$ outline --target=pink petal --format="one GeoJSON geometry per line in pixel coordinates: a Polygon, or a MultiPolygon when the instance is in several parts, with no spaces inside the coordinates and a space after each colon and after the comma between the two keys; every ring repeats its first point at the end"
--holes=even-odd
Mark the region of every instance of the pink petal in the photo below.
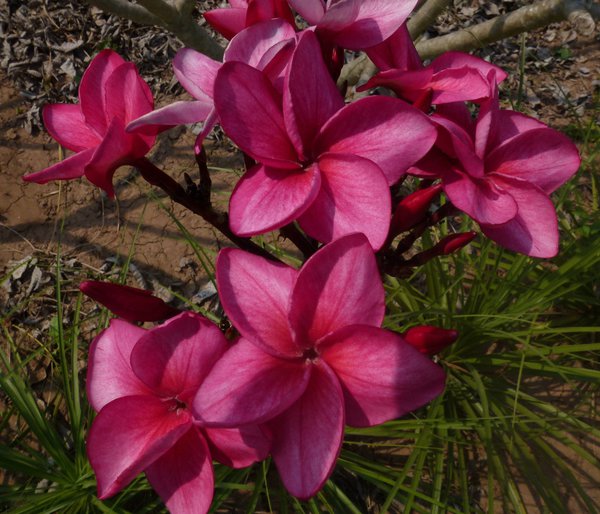
{"type": "Polygon", "coordinates": [[[108,328],[104,330],[95,338],[90,346],[89,353],[86,387],[88,400],[90,404],[97,412],[114,399],[127,396],[150,394],[149,389],[140,381],[131,368],[130,357],[132,349],[142,336],[146,334],[146,330],[119,319],[112,319],[108,328]]]}
{"type": "Polygon", "coordinates": [[[292,288],[298,272],[286,265],[265,260],[265,259],[237,249],[223,249],[219,254],[216,265],[216,275],[219,294],[223,308],[231,321],[241,334],[275,356],[299,356],[301,352],[292,338],[288,321],[288,311],[292,288]]]}
{"type": "Polygon", "coordinates": [[[230,200],[230,225],[233,232],[240,236],[249,236],[264,233],[283,226],[298,218],[310,205],[318,195],[321,185],[321,180],[318,168],[314,166],[304,169],[292,170],[271,168],[258,164],[246,173],[235,187],[230,200]]]}
{"type": "Polygon", "coordinates": [[[173,67],[175,75],[182,86],[197,100],[207,103],[213,100],[214,82],[218,71],[221,67],[221,63],[212,59],[207,56],[189,48],[182,48],[177,53],[173,61],[173,67]]]}
{"type": "Polygon", "coordinates": [[[131,352],[131,367],[138,378],[159,395],[166,397],[176,397],[182,402],[191,403],[199,386],[211,370],[217,360],[225,353],[229,345],[218,327],[201,316],[190,312],[185,312],[146,332],[131,352]]]}
{"type": "Polygon", "coordinates": [[[478,57],[465,53],[452,51],[448,51],[439,56],[432,61],[430,66],[434,71],[438,72],[445,69],[467,67],[480,71],[483,77],[487,77],[490,71],[494,71],[494,76],[495,82],[499,84],[509,75],[499,67],[492,64],[478,57]]]}
{"type": "Polygon", "coordinates": [[[436,179],[446,175],[449,169],[454,168],[446,155],[434,147],[428,154],[407,170],[408,174],[424,178],[436,179]]]}
{"type": "Polygon", "coordinates": [[[332,473],[340,451],[343,437],[344,420],[343,396],[339,381],[330,368],[322,361],[318,361],[313,367],[311,379],[303,395],[289,408],[269,424],[273,431],[274,437],[272,455],[284,485],[291,494],[301,499],[305,500],[315,495],[332,473]]]}
{"type": "Polygon", "coordinates": [[[358,427],[371,426],[400,417],[424,405],[443,392],[445,380],[444,370],[401,339],[400,335],[375,327],[355,325],[345,327],[329,336],[321,345],[321,357],[334,371],[341,382],[344,393],[347,424],[358,427]]]}
{"type": "Polygon", "coordinates": [[[273,46],[284,41],[295,37],[295,31],[293,27],[283,19],[277,18],[255,24],[243,30],[233,38],[224,53],[224,62],[237,61],[245,63],[260,70],[259,64],[264,56],[273,46]]]}
{"type": "Polygon", "coordinates": [[[224,37],[229,40],[246,27],[246,8],[231,8],[225,8],[206,11],[203,15],[206,20],[209,24],[212,27],[224,37]]]}
{"type": "Polygon", "coordinates": [[[87,125],[79,105],[61,104],[51,104],[44,107],[42,112],[45,128],[56,141],[62,146],[70,150],[77,152],[97,146],[101,140],[91,127],[87,125]]]}
{"type": "Polygon", "coordinates": [[[124,487],[139,474],[171,448],[192,426],[192,418],[187,410],[175,411],[171,404],[158,397],[147,395],[145,396],[128,396],[116,399],[105,406],[94,420],[87,438],[87,450],[89,459],[96,475],[98,486],[98,496],[102,499],[112,496],[124,487]]]}
{"type": "Polygon", "coordinates": [[[207,440],[211,449],[211,454],[214,459],[225,465],[235,468],[242,468],[265,459],[270,451],[271,447],[271,436],[270,431],[257,425],[248,425],[238,428],[205,428],[207,440]]]}
{"type": "Polygon", "coordinates": [[[476,101],[485,98],[489,95],[489,85],[482,74],[477,70],[466,67],[443,70],[434,74],[430,86],[433,91],[432,104],[436,105],[464,101],[476,101]]]}
{"type": "Polygon", "coordinates": [[[550,194],[572,177],[577,171],[581,162],[577,148],[569,138],[559,132],[549,128],[543,128],[530,130],[515,137],[489,154],[486,160],[487,171],[522,179],[535,185],[543,190],[546,194],[550,194]]]}
{"type": "Polygon", "coordinates": [[[169,128],[173,126],[198,122],[205,121],[213,109],[213,105],[212,101],[179,101],[159,109],[152,111],[128,124],[126,128],[127,132],[143,132],[151,128],[169,128]]]}
{"type": "Polygon", "coordinates": [[[91,159],[96,148],[91,148],[75,154],[60,162],[43,170],[26,175],[22,177],[24,181],[44,184],[53,180],[68,180],[82,177],[84,174],[84,168],[91,159]]]}
{"type": "Polygon", "coordinates": [[[194,413],[198,420],[204,424],[222,427],[238,427],[242,425],[262,423],[276,416],[285,410],[301,396],[305,390],[311,374],[312,366],[304,363],[301,359],[287,360],[272,356],[242,337],[217,363],[200,388],[193,404],[194,413]]]}
{"type": "Polygon", "coordinates": [[[104,89],[105,93],[105,112],[109,125],[113,118],[120,118],[125,125],[149,112],[153,110],[153,100],[151,91],[145,81],[140,77],[134,64],[129,62],[123,64],[115,69],[111,75],[107,78],[104,89]]]}
{"type": "Polygon", "coordinates": [[[315,137],[323,125],[338,111],[344,106],[344,101],[331,77],[323,59],[321,49],[315,34],[311,31],[305,31],[300,35],[298,43],[294,52],[287,77],[285,82],[283,99],[284,119],[287,130],[299,155],[306,157],[311,155],[315,137]]]}
{"type": "Polygon", "coordinates": [[[101,137],[106,131],[110,122],[106,117],[105,98],[105,88],[107,79],[111,76],[115,69],[126,62],[115,52],[107,49],[96,55],[84,73],[79,86],[79,97],[81,109],[86,124],[93,128],[101,137]]]}
{"type": "Polygon", "coordinates": [[[498,225],[480,225],[485,235],[507,249],[528,255],[533,257],[548,258],[554,257],[558,251],[558,241],[559,237],[557,219],[553,204],[543,191],[536,186],[516,178],[494,175],[494,181],[510,193],[518,205],[518,213],[513,219],[506,223],[498,225]]]}
{"type": "Polygon", "coordinates": [[[192,513],[205,514],[210,508],[214,490],[214,479],[211,456],[206,442],[197,428],[190,428],[172,447],[145,470],[146,475],[150,483],[166,505],[170,513],[192,513]]]}
{"type": "Polygon", "coordinates": [[[224,63],[219,71],[215,83],[215,104],[223,129],[238,146],[257,161],[268,166],[293,169],[298,167],[296,152],[286,132],[278,96],[267,77],[261,72],[243,63],[237,62],[224,63]]]}
{"type": "Polygon", "coordinates": [[[301,226],[309,235],[322,242],[326,243],[350,233],[361,232],[365,234],[374,249],[379,249],[386,240],[391,216],[391,201],[387,180],[378,166],[369,160],[353,155],[343,155],[326,153],[319,158],[318,167],[321,172],[321,188],[315,199],[298,219],[301,226]]]}
{"type": "Polygon", "coordinates": [[[469,139],[474,140],[475,132],[475,122],[468,108],[464,102],[455,102],[457,103],[443,104],[436,107],[436,115],[437,115],[450,120],[457,125],[468,135],[469,139]]]}
{"type": "Polygon", "coordinates": [[[395,183],[410,166],[414,164],[429,151],[438,135],[426,115],[401,100],[380,96],[373,96],[361,99],[346,106],[333,116],[322,129],[317,139],[317,153],[323,153],[327,151],[342,154],[357,155],[371,160],[381,168],[388,180],[389,185],[395,183]]]}
{"type": "Polygon", "coordinates": [[[517,213],[517,204],[510,194],[496,185],[496,181],[490,178],[482,179],[473,179],[460,172],[453,172],[444,174],[443,181],[444,189],[449,198],[456,207],[466,213],[479,223],[488,224],[497,224],[504,223],[515,217],[517,213]]]}
{"type": "Polygon", "coordinates": [[[325,4],[323,0],[288,0],[291,7],[311,25],[317,25],[325,13],[325,4]]]}
{"type": "Polygon", "coordinates": [[[495,122],[488,139],[488,147],[492,150],[499,146],[508,142],[508,140],[530,130],[541,129],[547,129],[548,126],[536,119],[514,111],[508,110],[499,110],[495,115],[495,122]]]}
{"type": "Polygon", "coordinates": [[[431,86],[431,82],[433,75],[433,71],[428,68],[424,68],[411,71],[392,69],[383,71],[377,74],[366,83],[358,88],[357,91],[362,91],[379,86],[390,88],[399,95],[412,101],[418,97],[421,91],[431,86]]]}
{"type": "Polygon", "coordinates": [[[360,324],[380,326],[383,320],[385,310],[384,291],[373,251],[364,234],[353,234],[341,238],[323,247],[306,262],[298,275],[292,295],[290,310],[290,323],[298,340],[308,347],[330,333],[350,324],[360,324]]]}
{"type": "Polygon", "coordinates": [[[413,43],[405,23],[393,33],[394,34],[379,44],[366,49],[365,51],[369,57],[380,70],[384,71],[389,69],[406,70],[417,70],[422,68],[421,60],[413,43]]]}
{"type": "Polygon", "coordinates": [[[396,0],[363,0],[359,2],[355,0],[340,0],[331,4],[322,20],[318,23],[319,29],[332,29],[336,32],[334,39],[336,44],[348,49],[357,50],[371,47],[380,43],[389,37],[405,22],[417,3],[417,0],[407,0],[400,2],[396,0]],[[347,24],[341,29],[338,24],[338,19],[347,20],[346,12],[356,9],[357,6],[358,10],[351,24],[347,24]]]}

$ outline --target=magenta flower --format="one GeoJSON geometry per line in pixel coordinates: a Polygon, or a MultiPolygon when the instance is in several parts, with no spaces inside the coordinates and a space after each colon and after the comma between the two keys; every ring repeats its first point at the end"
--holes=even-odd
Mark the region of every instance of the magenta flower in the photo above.
{"type": "Polygon", "coordinates": [[[211,10],[204,13],[204,17],[209,24],[217,31],[227,39],[231,39],[237,34],[243,30],[257,23],[274,18],[281,18],[291,25],[295,25],[294,17],[288,5],[286,0],[229,0],[231,7],[211,10]]]}
{"type": "Polygon", "coordinates": [[[493,76],[498,84],[508,75],[500,68],[472,55],[459,52],[446,52],[432,61],[428,66],[423,66],[405,23],[392,36],[382,43],[367,50],[368,55],[381,71],[356,90],[361,91],[378,86],[388,87],[401,97],[412,102],[417,102],[426,95],[431,95],[429,103],[435,105],[461,101],[482,101],[490,96],[490,85],[488,78],[490,71],[494,72],[493,76]]]}
{"type": "Polygon", "coordinates": [[[93,341],[90,350],[87,384],[89,403],[99,413],[92,423],[87,442],[88,455],[97,478],[99,498],[104,499],[117,493],[142,471],[172,513],[203,513],[208,511],[212,499],[214,482],[211,457],[233,467],[244,467],[264,458],[269,450],[269,440],[257,426],[239,428],[206,428],[194,420],[189,407],[200,385],[216,362],[227,351],[228,343],[217,327],[200,316],[185,312],[148,331],[117,319],[93,341]]]}
{"type": "Polygon", "coordinates": [[[79,89],[79,105],[56,104],[44,106],[43,114],[44,124],[49,133],[60,144],[76,154],[44,170],[26,175],[23,179],[30,182],[43,183],[53,180],[67,180],[84,176],[91,182],[105,191],[109,196],[114,197],[112,178],[117,168],[143,157],[154,144],[156,134],[130,134],[125,131],[126,124],[152,110],[153,102],[151,91],[138,73],[134,64],[125,61],[113,50],[103,50],[91,61],[82,78],[79,89]]]}
{"type": "Polygon", "coordinates": [[[286,488],[295,496],[305,499],[314,495],[332,473],[341,446],[345,424],[361,427],[374,425],[403,415],[427,403],[441,393],[444,387],[444,371],[401,339],[399,335],[380,328],[384,315],[384,293],[372,248],[363,234],[352,234],[328,244],[311,257],[300,271],[235,249],[223,249],[217,258],[217,284],[222,304],[229,318],[241,334],[241,338],[215,366],[200,388],[193,405],[195,413],[209,426],[214,423],[229,426],[268,422],[273,432],[272,455],[286,488]]]}
{"type": "Polygon", "coordinates": [[[390,37],[407,18],[417,4],[417,0],[326,0],[289,0],[290,5],[310,24],[314,26],[319,39],[344,48],[356,50],[364,49],[378,44],[390,37]]]}
{"type": "Polygon", "coordinates": [[[267,232],[296,220],[309,235],[323,242],[327,242],[346,234],[359,231],[365,233],[374,248],[380,248],[386,238],[391,215],[389,185],[398,180],[410,165],[425,155],[433,143],[435,131],[425,115],[398,99],[386,97],[368,97],[346,106],[327,70],[316,37],[308,31],[301,34],[290,64],[283,93],[283,110],[280,96],[264,73],[239,62],[225,63],[219,71],[215,83],[215,104],[223,129],[239,147],[259,163],[248,171],[236,186],[230,201],[230,226],[237,235],[246,236],[267,232]]]}
{"type": "Polygon", "coordinates": [[[558,251],[558,225],[555,211],[549,195],[572,176],[578,169],[580,162],[578,150],[569,138],[534,119],[513,111],[499,109],[497,91],[494,85],[492,97],[482,105],[477,119],[474,123],[465,105],[452,104],[438,109],[438,113],[431,118],[439,126],[439,138],[433,151],[408,172],[430,178],[440,177],[445,191],[452,203],[479,223],[484,234],[505,248],[536,257],[553,257],[558,251]]]}

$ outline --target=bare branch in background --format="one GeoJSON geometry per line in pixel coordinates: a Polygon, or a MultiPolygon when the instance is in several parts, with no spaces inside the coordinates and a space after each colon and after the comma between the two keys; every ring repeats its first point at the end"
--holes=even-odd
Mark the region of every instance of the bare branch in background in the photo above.
{"type": "Polygon", "coordinates": [[[87,3],[102,10],[107,13],[113,14],[140,24],[147,25],[160,25],[161,21],[155,16],[143,7],[141,5],[133,4],[127,0],[86,0],[87,3]]]}
{"type": "Polygon", "coordinates": [[[437,18],[453,0],[427,0],[415,13],[408,22],[408,28],[413,40],[417,39],[422,33],[435,23],[437,18]]]}

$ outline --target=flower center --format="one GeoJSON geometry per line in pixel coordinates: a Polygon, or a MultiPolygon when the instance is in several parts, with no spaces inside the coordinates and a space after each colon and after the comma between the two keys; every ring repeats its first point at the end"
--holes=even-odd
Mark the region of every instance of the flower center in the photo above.
{"type": "Polygon", "coordinates": [[[308,348],[303,352],[302,356],[303,360],[308,360],[313,361],[317,359],[318,359],[319,355],[315,348],[308,348]]]}

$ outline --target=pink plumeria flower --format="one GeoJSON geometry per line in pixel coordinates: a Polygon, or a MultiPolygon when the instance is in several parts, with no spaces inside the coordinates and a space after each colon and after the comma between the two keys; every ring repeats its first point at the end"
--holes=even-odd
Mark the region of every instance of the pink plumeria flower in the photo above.
{"type": "MultiPolygon", "coordinates": [[[[163,130],[182,124],[205,122],[196,142],[198,148],[206,136],[214,127],[219,120],[214,105],[214,84],[216,75],[222,63],[192,49],[184,48],[178,51],[173,61],[174,72],[179,82],[194,99],[193,101],[179,101],[151,112],[130,123],[126,130],[133,132],[145,132],[147,128],[163,130]]],[[[284,71],[288,63],[295,45],[295,30],[289,23],[280,19],[274,19],[256,24],[244,30],[233,38],[224,53],[224,62],[242,62],[265,72],[275,87],[282,91],[284,71]]]]}
{"type": "Polygon", "coordinates": [[[263,459],[269,451],[270,441],[257,426],[248,426],[241,428],[207,428],[195,421],[190,410],[191,403],[200,385],[229,345],[218,328],[200,316],[186,312],[151,330],[146,330],[118,319],[112,320],[110,327],[102,332],[91,345],[87,380],[88,400],[98,413],[88,435],[87,452],[98,481],[98,494],[101,499],[108,498],[122,489],[142,471],[172,513],[191,514],[208,512],[212,499],[214,485],[212,458],[233,467],[244,467],[263,459]]]}
{"type": "Polygon", "coordinates": [[[117,168],[143,157],[155,143],[155,133],[129,134],[124,130],[128,123],[153,109],[153,99],[150,89],[139,75],[134,64],[123,60],[118,54],[111,50],[103,50],[93,59],[83,75],[79,89],[79,104],[54,104],[45,106],[43,113],[44,124],[49,133],[60,144],[76,154],[44,170],[26,175],[22,178],[27,182],[46,183],[53,180],[69,180],[84,176],[91,182],[105,191],[110,197],[114,197],[112,178],[117,168]]]}
{"type": "Polygon", "coordinates": [[[327,242],[349,233],[360,231],[366,234],[374,248],[380,248],[386,238],[391,215],[389,185],[398,180],[410,165],[425,155],[435,140],[435,131],[426,116],[401,100],[387,97],[368,97],[346,106],[327,70],[315,34],[308,31],[301,34],[290,64],[283,93],[283,109],[280,96],[265,74],[240,62],[226,62],[217,74],[214,91],[216,107],[223,129],[240,148],[259,163],[248,171],[237,184],[230,201],[230,224],[233,231],[240,236],[248,236],[266,232],[283,226],[297,219],[301,227],[311,236],[323,242],[327,242]]]}
{"type": "Polygon", "coordinates": [[[442,392],[445,378],[443,370],[402,340],[399,335],[380,328],[384,317],[384,292],[373,252],[367,239],[361,234],[352,234],[326,245],[311,257],[299,271],[235,249],[223,249],[217,258],[217,284],[223,308],[242,337],[215,366],[200,388],[193,405],[195,413],[208,425],[215,423],[227,426],[269,422],[273,435],[272,455],[285,486],[292,495],[306,499],[316,494],[331,474],[341,447],[345,424],[357,427],[372,426],[401,416],[427,403],[442,392]]]}
{"type": "Polygon", "coordinates": [[[407,18],[417,4],[417,0],[326,0],[289,0],[290,5],[311,25],[315,27],[315,32],[322,41],[345,48],[355,50],[364,49],[378,44],[390,37],[407,18]]]}
{"type": "Polygon", "coordinates": [[[284,20],[291,25],[295,25],[294,17],[288,5],[286,0],[229,0],[230,7],[211,10],[205,12],[204,17],[209,24],[217,31],[227,39],[231,39],[242,30],[262,21],[275,18],[279,18],[284,20]]]}
{"type": "Polygon", "coordinates": [[[405,23],[392,36],[382,43],[367,50],[367,54],[381,71],[356,90],[360,91],[379,86],[388,87],[401,97],[413,102],[417,102],[426,95],[430,95],[429,104],[436,105],[460,101],[482,101],[490,96],[490,84],[487,78],[491,70],[496,83],[500,83],[508,75],[500,68],[474,56],[459,52],[446,52],[432,61],[428,66],[423,66],[405,23]]]}
{"type": "Polygon", "coordinates": [[[547,258],[555,256],[558,251],[558,225],[555,211],[549,195],[570,178],[578,169],[580,162],[578,150],[569,138],[534,119],[517,112],[499,109],[497,88],[494,84],[490,99],[482,104],[477,119],[474,123],[465,105],[452,104],[440,107],[432,119],[439,126],[439,138],[433,151],[408,172],[422,177],[441,178],[444,190],[452,203],[479,223],[484,234],[505,248],[532,256],[547,258]]]}

